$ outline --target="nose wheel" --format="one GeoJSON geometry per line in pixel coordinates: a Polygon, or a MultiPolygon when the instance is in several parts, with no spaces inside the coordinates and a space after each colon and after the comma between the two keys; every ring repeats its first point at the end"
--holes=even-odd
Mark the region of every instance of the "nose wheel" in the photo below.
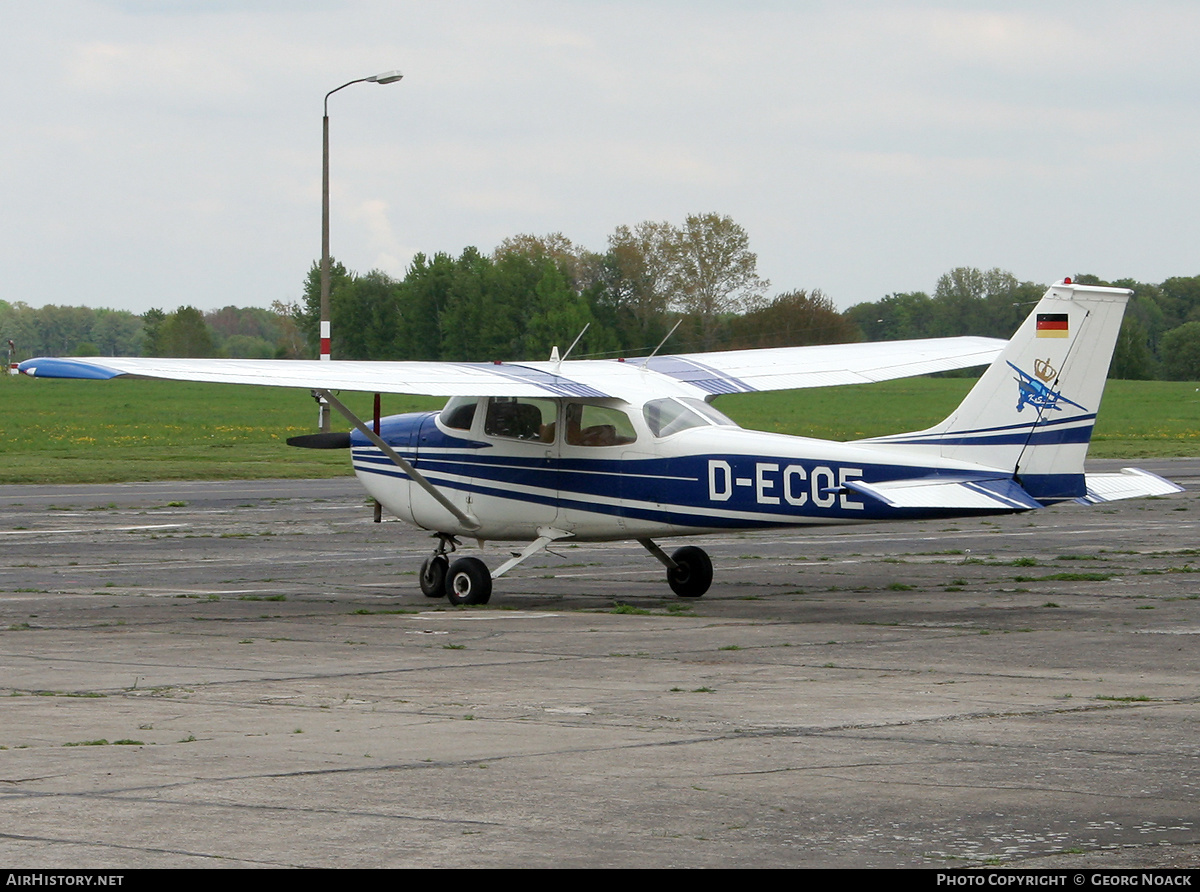
{"type": "Polygon", "coordinates": [[[492,589],[492,578],[485,564],[477,558],[465,557],[457,560],[450,566],[445,579],[445,594],[450,603],[456,606],[488,604],[492,589]]]}
{"type": "Polygon", "coordinates": [[[444,555],[434,555],[423,562],[419,575],[419,582],[422,593],[427,597],[434,598],[440,598],[446,594],[446,580],[449,564],[448,558],[444,555]]]}
{"type": "Polygon", "coordinates": [[[419,583],[421,591],[426,597],[439,598],[447,595],[447,579],[450,562],[449,555],[453,553],[460,543],[453,535],[435,532],[434,537],[439,541],[433,554],[422,563],[419,574],[419,583]]]}

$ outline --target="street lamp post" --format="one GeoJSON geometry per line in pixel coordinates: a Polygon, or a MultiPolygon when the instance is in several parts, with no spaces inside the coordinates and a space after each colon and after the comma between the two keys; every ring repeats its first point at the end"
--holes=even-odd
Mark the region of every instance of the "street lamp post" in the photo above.
{"type": "MultiPolygon", "coordinates": [[[[350,81],[326,94],[324,101],[322,184],[322,242],[321,265],[320,336],[320,360],[325,361],[331,360],[330,290],[329,213],[329,129],[328,100],[331,95],[353,84],[366,82],[389,84],[402,80],[402,72],[393,70],[384,73],[350,81]]],[[[324,400],[320,400],[319,428],[323,433],[330,430],[330,407],[324,400]]]]}

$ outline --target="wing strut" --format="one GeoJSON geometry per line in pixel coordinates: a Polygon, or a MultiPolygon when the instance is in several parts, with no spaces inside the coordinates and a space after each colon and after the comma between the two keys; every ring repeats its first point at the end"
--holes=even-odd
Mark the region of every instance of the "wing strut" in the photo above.
{"type": "Polygon", "coordinates": [[[316,389],[317,393],[345,417],[350,423],[418,485],[462,523],[466,530],[479,529],[480,523],[463,512],[389,445],[330,392],[322,389],[316,389]]]}

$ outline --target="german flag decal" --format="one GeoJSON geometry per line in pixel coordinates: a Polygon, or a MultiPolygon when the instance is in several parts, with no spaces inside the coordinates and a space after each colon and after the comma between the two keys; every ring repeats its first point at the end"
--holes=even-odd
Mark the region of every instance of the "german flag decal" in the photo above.
{"type": "Polygon", "coordinates": [[[1038,313],[1036,321],[1036,337],[1041,338],[1065,338],[1069,336],[1068,321],[1068,314],[1062,313],[1038,313]]]}

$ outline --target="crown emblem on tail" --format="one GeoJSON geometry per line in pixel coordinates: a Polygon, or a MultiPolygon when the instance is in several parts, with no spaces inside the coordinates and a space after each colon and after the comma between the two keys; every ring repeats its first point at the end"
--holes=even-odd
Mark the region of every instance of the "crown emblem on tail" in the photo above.
{"type": "MultiPolygon", "coordinates": [[[[1017,411],[1022,411],[1027,404],[1040,411],[1061,411],[1063,407],[1059,403],[1065,403],[1087,412],[1083,406],[1069,399],[1019,368],[1011,362],[1006,363],[1020,376],[1015,379],[1018,384],[1018,396],[1017,411]]],[[[1035,362],[1035,372],[1037,367],[1040,360],[1035,362]]],[[[1039,378],[1043,377],[1039,370],[1037,374],[1039,378]]],[[[1046,375],[1047,379],[1053,375],[1046,375]]]]}

